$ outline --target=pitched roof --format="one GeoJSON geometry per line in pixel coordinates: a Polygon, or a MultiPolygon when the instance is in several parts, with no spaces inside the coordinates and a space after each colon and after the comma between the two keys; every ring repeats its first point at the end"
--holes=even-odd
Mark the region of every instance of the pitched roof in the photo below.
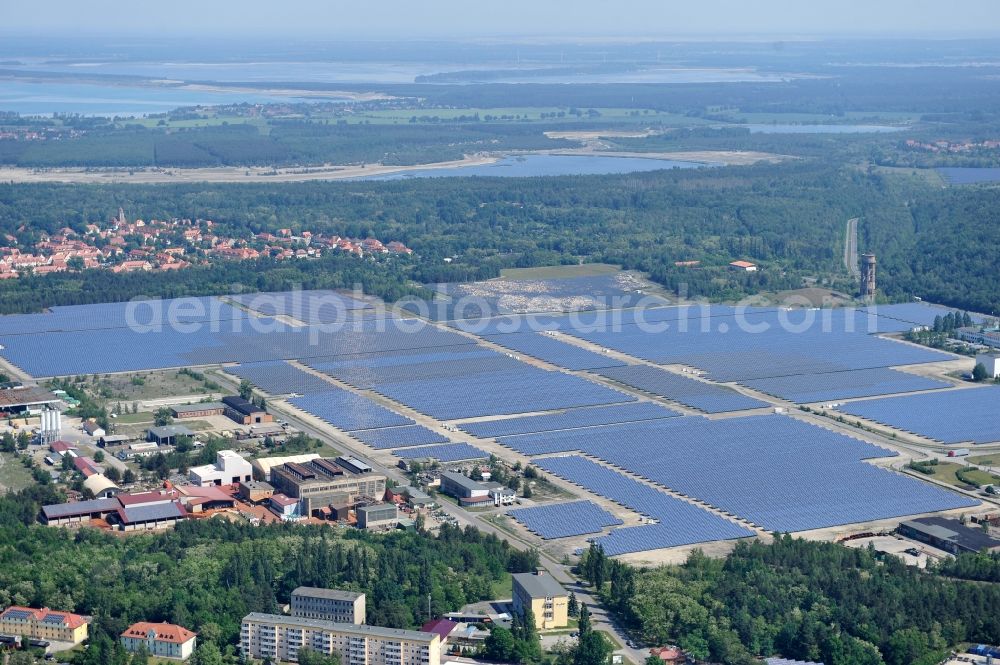
{"type": "Polygon", "coordinates": [[[170,503],[151,505],[143,505],[131,507],[123,507],[118,510],[117,513],[123,524],[130,524],[155,520],[174,519],[184,518],[188,515],[182,505],[179,502],[175,501],[170,503]]]}
{"type": "Polygon", "coordinates": [[[447,619],[440,618],[422,624],[421,631],[424,632],[437,634],[444,641],[454,630],[459,624],[455,622],[447,619]]]}
{"type": "Polygon", "coordinates": [[[74,629],[86,623],[87,619],[80,615],[43,608],[39,609],[20,606],[12,606],[0,613],[0,620],[16,620],[31,619],[37,622],[43,622],[53,624],[59,624],[71,629],[74,629]]]}
{"type": "Polygon", "coordinates": [[[195,637],[196,633],[177,625],[166,623],[136,622],[124,631],[120,636],[146,640],[152,633],[155,640],[163,642],[182,644],[195,637]]]}

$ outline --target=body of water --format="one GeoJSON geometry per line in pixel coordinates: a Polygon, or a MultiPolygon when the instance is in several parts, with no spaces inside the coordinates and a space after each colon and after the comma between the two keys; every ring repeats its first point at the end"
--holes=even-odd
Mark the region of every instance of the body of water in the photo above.
{"type": "Polygon", "coordinates": [[[1000,182],[1000,168],[956,167],[946,167],[936,169],[948,183],[957,185],[972,184],[995,183],[1000,182]]]}
{"type": "Polygon", "coordinates": [[[905,130],[906,126],[850,124],[776,124],[758,123],[738,125],[748,128],[751,133],[778,134],[838,134],[861,133],[888,133],[905,130]]]}
{"type": "Polygon", "coordinates": [[[471,176],[494,177],[518,177],[617,174],[679,168],[696,168],[718,165],[653,158],[627,157],[616,157],[597,155],[541,155],[508,156],[492,164],[473,165],[453,168],[423,169],[391,174],[359,177],[363,180],[394,180],[429,177],[458,177],[471,176]]]}

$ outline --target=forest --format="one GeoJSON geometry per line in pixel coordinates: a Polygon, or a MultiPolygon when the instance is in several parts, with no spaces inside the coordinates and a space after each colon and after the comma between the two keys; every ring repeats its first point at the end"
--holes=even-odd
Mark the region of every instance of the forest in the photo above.
{"type": "Polygon", "coordinates": [[[592,546],[579,563],[580,574],[598,588],[608,607],[643,640],[652,643],[677,643],[694,657],[730,665],[749,665],[771,655],[835,665],[934,665],[961,643],[1000,643],[1000,615],[995,610],[1000,599],[1000,585],[980,583],[998,579],[998,558],[987,555],[964,555],[927,572],[908,566],[894,556],[881,556],[872,549],[851,549],[838,544],[808,541],[778,534],[772,544],[740,542],[726,559],[710,559],[696,550],[683,565],[640,569],[606,558],[599,549],[592,546]]]}

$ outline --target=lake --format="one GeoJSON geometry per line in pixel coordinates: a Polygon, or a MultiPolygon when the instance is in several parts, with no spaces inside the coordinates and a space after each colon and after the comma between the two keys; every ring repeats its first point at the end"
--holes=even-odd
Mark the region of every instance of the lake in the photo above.
{"type": "Polygon", "coordinates": [[[959,185],[972,184],[995,183],[1000,181],[1000,168],[956,167],[945,167],[935,169],[949,184],[959,185]]]}
{"type": "Polygon", "coordinates": [[[748,128],[751,133],[778,134],[838,134],[861,133],[887,133],[901,131],[908,128],[904,126],[880,125],[848,124],[778,124],[752,123],[739,125],[748,128]]]}
{"type": "Polygon", "coordinates": [[[359,180],[397,180],[414,178],[474,176],[489,177],[518,177],[619,174],[679,168],[684,169],[715,166],[719,164],[711,164],[642,157],[616,157],[597,155],[542,155],[507,156],[492,164],[473,165],[451,168],[413,170],[400,173],[360,177],[359,180]]]}

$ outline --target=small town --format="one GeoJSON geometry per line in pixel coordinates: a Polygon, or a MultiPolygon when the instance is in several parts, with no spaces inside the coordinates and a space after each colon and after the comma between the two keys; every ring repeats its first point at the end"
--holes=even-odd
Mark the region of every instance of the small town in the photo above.
{"type": "Polygon", "coordinates": [[[261,232],[246,238],[225,237],[211,220],[174,219],[170,220],[127,220],[122,209],[107,225],[88,224],[82,234],[68,227],[53,235],[45,234],[30,246],[22,247],[17,236],[7,234],[5,247],[0,247],[0,279],[13,279],[21,276],[99,269],[118,273],[179,270],[217,260],[243,261],[270,258],[275,260],[312,259],[329,252],[343,252],[359,257],[384,254],[409,255],[413,251],[400,242],[393,240],[384,243],[374,238],[352,239],[313,233],[307,230],[294,234],[290,228],[279,229],[276,233],[261,232]]]}

